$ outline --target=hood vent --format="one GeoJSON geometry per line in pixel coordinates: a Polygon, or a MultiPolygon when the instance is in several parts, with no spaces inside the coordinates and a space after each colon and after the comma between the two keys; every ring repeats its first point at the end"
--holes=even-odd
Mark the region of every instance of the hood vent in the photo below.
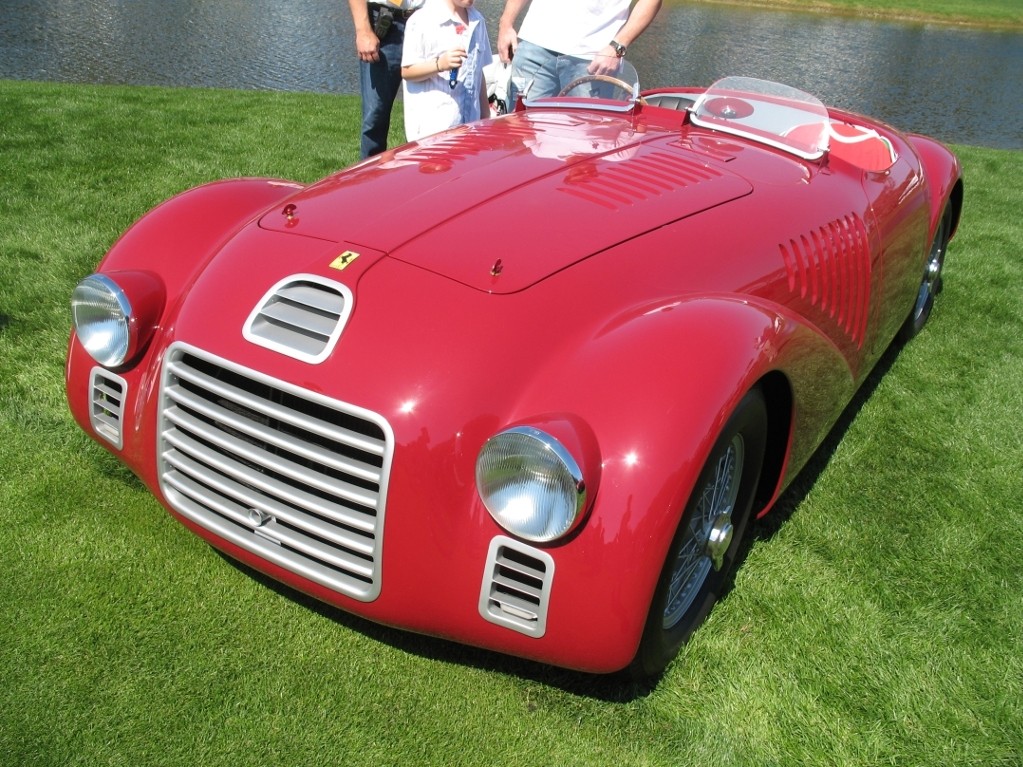
{"type": "Polygon", "coordinates": [[[589,159],[572,166],[567,172],[564,185],[558,190],[611,210],[616,210],[681,189],[694,186],[721,177],[722,173],[713,168],[667,152],[656,152],[640,157],[613,162],[609,158],[622,157],[628,150],[595,160],[589,159]]]}
{"type": "Polygon", "coordinates": [[[353,298],[350,290],[345,286],[314,275],[294,275],[278,283],[264,296],[248,319],[243,330],[244,337],[250,342],[312,364],[320,363],[330,355],[351,313],[353,298]]]}

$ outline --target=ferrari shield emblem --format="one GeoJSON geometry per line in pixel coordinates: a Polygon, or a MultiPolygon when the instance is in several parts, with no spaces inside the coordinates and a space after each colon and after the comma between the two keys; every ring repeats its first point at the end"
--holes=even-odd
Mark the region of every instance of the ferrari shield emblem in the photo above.
{"type": "Polygon", "coordinates": [[[329,265],[332,268],[338,270],[343,270],[353,262],[360,254],[351,250],[347,250],[334,259],[329,265]]]}

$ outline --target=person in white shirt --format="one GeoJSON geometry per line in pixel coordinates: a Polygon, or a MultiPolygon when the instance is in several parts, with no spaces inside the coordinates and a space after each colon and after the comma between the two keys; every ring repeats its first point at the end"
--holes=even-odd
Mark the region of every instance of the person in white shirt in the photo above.
{"type": "Polygon", "coordinates": [[[533,98],[557,95],[557,81],[543,77],[543,70],[560,56],[570,56],[592,60],[591,74],[613,73],[627,49],[651,23],[661,6],[663,0],[636,0],[630,12],[630,0],[505,0],[505,6],[499,24],[497,47],[501,62],[512,62],[511,79],[508,91],[508,110],[513,109],[518,94],[528,89],[528,96],[533,98]],[[517,32],[514,25],[528,2],[529,6],[517,32]]]}
{"type": "Polygon", "coordinates": [[[474,0],[427,0],[422,8],[411,18],[406,26],[401,70],[403,81],[405,126],[406,138],[410,141],[490,115],[483,67],[491,63],[493,56],[483,16],[474,6],[474,0]]]}

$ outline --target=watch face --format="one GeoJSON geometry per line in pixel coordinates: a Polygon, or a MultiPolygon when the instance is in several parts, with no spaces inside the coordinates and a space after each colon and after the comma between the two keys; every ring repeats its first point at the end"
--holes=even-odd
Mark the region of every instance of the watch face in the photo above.
{"type": "Polygon", "coordinates": [[[619,58],[624,57],[626,51],[626,47],[616,41],[612,40],[610,44],[613,48],[619,58]]]}

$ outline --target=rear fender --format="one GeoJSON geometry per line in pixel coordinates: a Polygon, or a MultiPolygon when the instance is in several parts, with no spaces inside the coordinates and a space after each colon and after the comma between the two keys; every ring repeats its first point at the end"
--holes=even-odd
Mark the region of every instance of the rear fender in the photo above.
{"type": "Polygon", "coordinates": [[[954,235],[960,219],[963,197],[962,171],[957,157],[945,146],[936,140],[912,133],[908,138],[920,159],[929,190],[930,220],[930,231],[932,239],[938,226],[946,205],[950,202],[952,211],[952,223],[950,235],[954,235]]]}

